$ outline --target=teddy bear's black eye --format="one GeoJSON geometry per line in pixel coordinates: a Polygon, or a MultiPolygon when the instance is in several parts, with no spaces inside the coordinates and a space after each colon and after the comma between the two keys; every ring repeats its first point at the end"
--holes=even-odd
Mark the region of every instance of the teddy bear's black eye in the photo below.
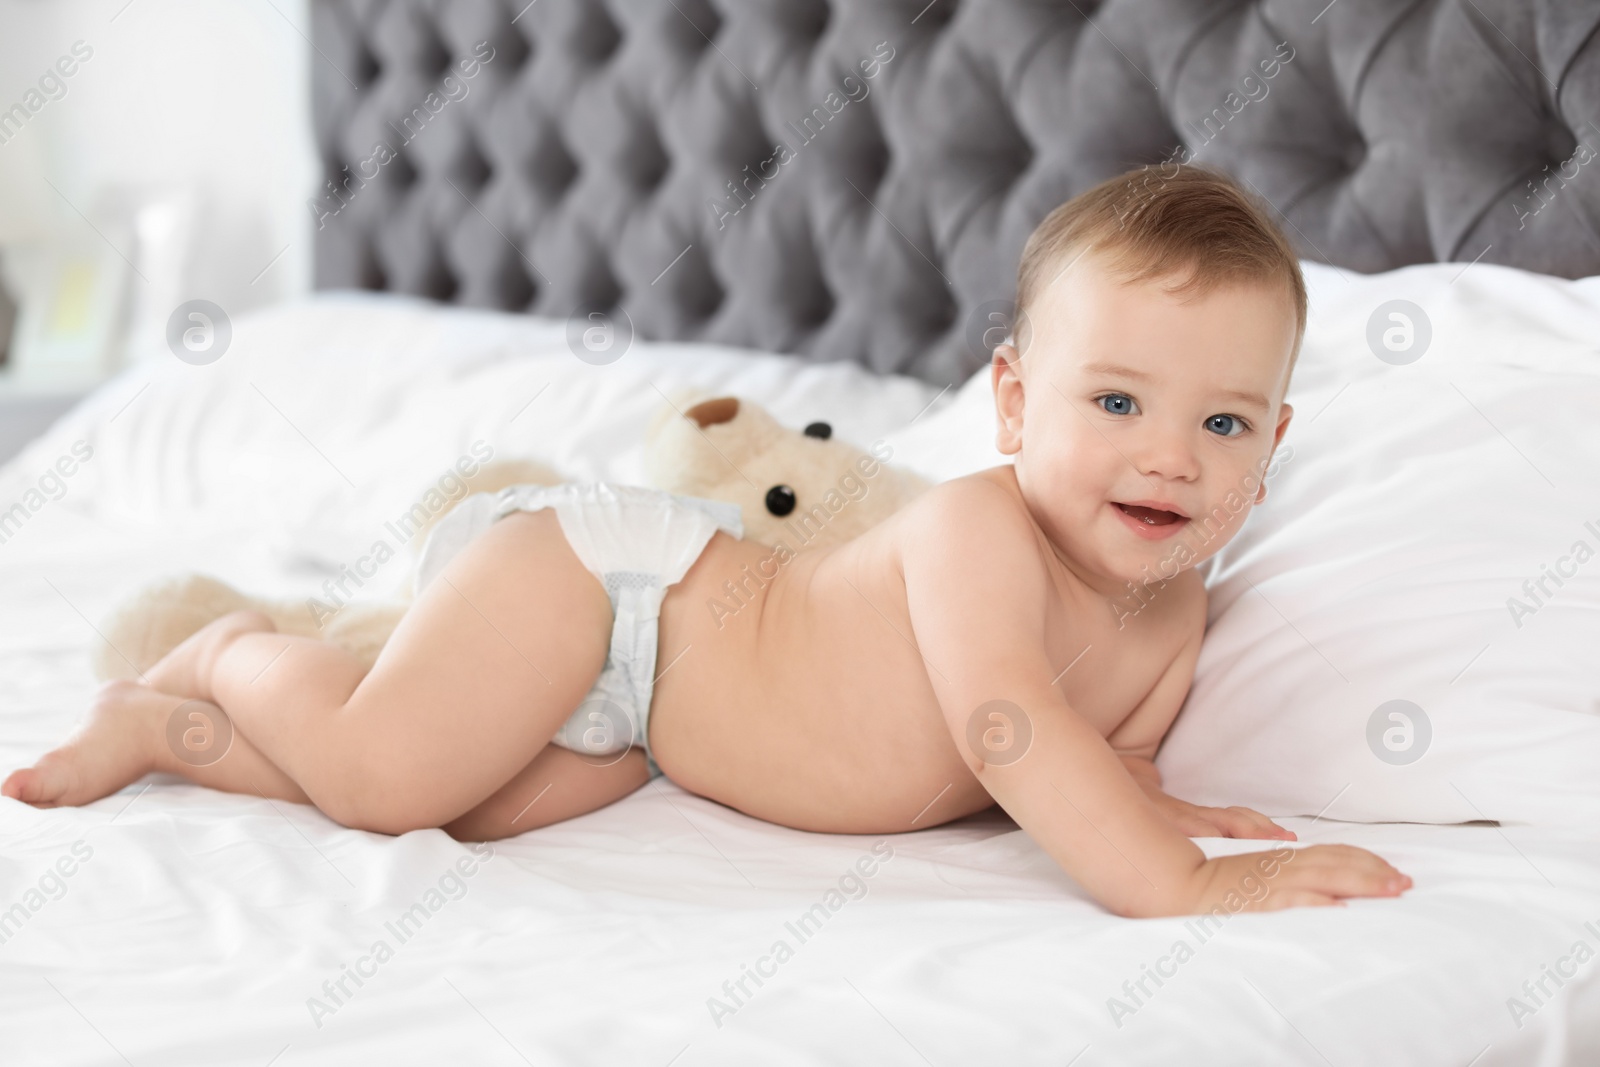
{"type": "Polygon", "coordinates": [[[832,432],[831,426],[828,422],[822,421],[818,421],[810,423],[806,426],[803,432],[807,436],[825,440],[830,439],[832,432]]]}
{"type": "Polygon", "coordinates": [[[765,499],[765,503],[769,512],[778,517],[786,516],[794,510],[798,499],[793,489],[786,485],[779,484],[772,487],[768,490],[765,499]]]}

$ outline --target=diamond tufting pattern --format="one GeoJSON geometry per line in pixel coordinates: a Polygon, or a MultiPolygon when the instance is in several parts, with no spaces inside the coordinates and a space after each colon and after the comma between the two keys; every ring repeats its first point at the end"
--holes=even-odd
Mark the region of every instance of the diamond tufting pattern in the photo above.
{"type": "Polygon", "coordinates": [[[1015,264],[1028,231],[1059,201],[1130,167],[1189,159],[1225,169],[1269,200],[1304,256],[1361,271],[1474,258],[1572,277],[1600,273],[1600,3],[1581,0],[777,0],[314,0],[314,121],[327,184],[315,198],[318,287],[388,289],[451,302],[562,317],[587,308],[620,308],[642,338],[708,340],[847,361],[944,384],[961,380],[984,362],[968,326],[983,304],[1012,296],[1015,264]]]}

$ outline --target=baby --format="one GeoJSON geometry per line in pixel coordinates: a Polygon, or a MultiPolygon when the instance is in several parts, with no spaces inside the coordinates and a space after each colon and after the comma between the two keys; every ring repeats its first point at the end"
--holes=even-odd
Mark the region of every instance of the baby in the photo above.
{"type": "Polygon", "coordinates": [[[418,566],[418,596],[369,672],[328,642],[278,633],[263,615],[240,611],[201,629],[137,681],[107,684],[75,737],[4,781],[3,794],[41,807],[87,804],[157,770],[219,789],[314,805],[343,825],[389,834],[439,826],[461,840],[498,839],[598,809],[664,774],[683,788],[771,822],[822,833],[875,834],[929,828],[999,804],[1064,870],[1109,910],[1126,917],[1338,903],[1350,896],[1397,896],[1411,881],[1371,852],[1335,844],[1207,859],[1187,835],[1293,840],[1293,835],[1252,810],[1200,808],[1163,794],[1152,759],[1187,695],[1207,619],[1205,586],[1193,568],[1230,541],[1266,490],[1259,479],[1292,416],[1283,400],[1306,320],[1306,293],[1293,250],[1259,207],[1219,174],[1186,167],[1155,182],[1108,181],[1055,209],[1029,238],[1019,267],[1016,329],[992,354],[998,447],[1015,461],[938,485],[854,541],[797,555],[743,539],[737,506],[604,482],[515,488],[468,498],[430,537],[418,566]]]}

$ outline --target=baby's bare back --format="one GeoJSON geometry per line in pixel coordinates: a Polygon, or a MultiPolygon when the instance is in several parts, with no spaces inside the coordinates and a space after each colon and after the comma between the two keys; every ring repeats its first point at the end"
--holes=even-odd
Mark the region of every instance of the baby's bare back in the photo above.
{"type": "MultiPolygon", "coordinates": [[[[939,671],[918,652],[901,561],[942,489],[938,487],[852,542],[790,555],[719,533],[663,604],[660,646],[649,739],[662,772],[684,788],[768,821],[814,831],[850,833],[892,832],[924,828],[987,808],[994,802],[972,772],[936,697],[929,673],[939,671]]],[[[1078,586],[1054,560],[1041,533],[1035,542],[993,546],[996,551],[1038,554],[1041,580],[1055,588],[1039,641],[1061,674],[1055,685],[1075,710],[1111,739],[1171,663],[1188,637],[1199,580],[1183,575],[1139,613],[1119,619],[1103,599],[1078,586]]],[[[1009,467],[968,476],[1008,482],[1009,467]]]]}

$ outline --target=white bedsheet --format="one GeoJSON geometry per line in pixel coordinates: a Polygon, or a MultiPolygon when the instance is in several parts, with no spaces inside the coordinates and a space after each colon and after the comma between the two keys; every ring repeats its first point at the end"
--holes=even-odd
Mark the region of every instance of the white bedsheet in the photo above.
{"type": "MultiPolygon", "coordinates": [[[[1361,825],[1303,818],[1286,821],[1307,842],[1342,841],[1378,850],[1417,880],[1405,899],[1230,919],[1203,942],[1188,919],[1123,921],[1095,906],[1000,812],[913,834],[861,837],[802,833],[755,820],[659,781],[603,811],[494,845],[492,857],[453,884],[448,875],[472,851],[437,830],[390,838],[343,829],[309,808],[219,793],[155,778],[86,808],[42,812],[0,800],[0,917],[19,904],[0,944],[0,1065],[297,1065],[366,1063],[579,1064],[1077,1064],[1587,1065],[1600,1056],[1600,833],[1530,827],[1361,825]],[[392,927],[415,904],[439,904],[403,942],[392,927]],[[349,965],[369,974],[337,1000],[325,990],[349,965]],[[772,975],[736,1000],[726,989],[759,964],[772,975]],[[1524,987],[1549,969],[1572,972],[1536,999],[1524,987]],[[846,877],[875,848],[894,850],[856,884],[846,877]],[[794,927],[815,904],[826,914],[803,942],[794,927]],[[66,856],[74,873],[54,883],[45,872],[66,856]],[[1149,966],[1171,975],[1136,988],[1149,966]]],[[[208,570],[257,591],[312,587],[322,576],[291,568],[281,550],[308,521],[305,513],[269,523],[274,498],[246,513],[218,509],[216,491],[235,456],[196,456],[188,496],[167,494],[186,521],[141,525],[134,474],[159,456],[109,432],[85,475],[0,549],[0,772],[28,762],[64,737],[94,688],[86,667],[92,621],[140,581],[174,570],[208,570]]],[[[897,382],[883,395],[853,400],[891,424],[910,418],[934,393],[897,382]]],[[[9,495],[76,431],[69,424],[0,476],[9,495]]],[[[795,374],[771,364],[731,390],[773,403],[795,374]]],[[[412,484],[375,489],[354,530],[412,484]]],[[[306,432],[353,467],[363,460],[337,451],[323,426],[306,432]]],[[[446,463],[461,440],[441,438],[427,455],[446,463]]],[[[801,383],[819,399],[825,392],[835,368],[801,383]]],[[[1206,841],[1208,852],[1251,850],[1250,843],[1206,841]]],[[[792,399],[783,417],[795,422],[807,403],[792,399]]]]}

